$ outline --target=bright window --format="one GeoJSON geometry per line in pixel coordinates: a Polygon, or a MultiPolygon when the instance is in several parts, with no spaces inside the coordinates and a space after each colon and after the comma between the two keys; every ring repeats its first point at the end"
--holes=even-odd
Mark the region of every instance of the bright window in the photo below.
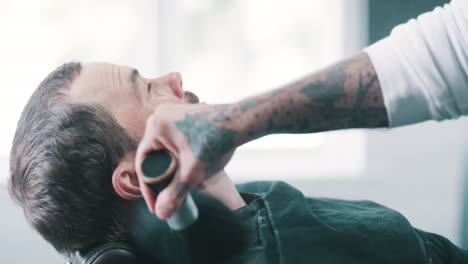
{"type": "MultiPolygon", "coordinates": [[[[16,124],[22,109],[30,95],[47,73],[62,63],[73,60],[84,61],[106,61],[134,66],[144,75],[150,77],[174,70],[182,73],[185,87],[197,93],[203,101],[213,103],[231,102],[279,86],[325,66],[361,49],[366,44],[366,1],[354,0],[304,0],[282,1],[252,0],[225,1],[207,0],[142,0],[138,1],[124,0],[88,0],[72,1],[50,0],[33,1],[19,0],[2,0],[0,4],[0,25],[3,39],[0,46],[2,82],[0,112],[0,180],[7,174],[7,161],[16,124]]],[[[365,136],[358,131],[310,135],[277,135],[264,138],[241,147],[227,169],[235,181],[265,179],[287,179],[291,177],[353,177],[359,175],[365,165],[365,136]]]]}
{"type": "MultiPolygon", "coordinates": [[[[292,1],[247,0],[229,1],[203,0],[199,1],[183,0],[169,0],[163,1],[161,17],[164,21],[160,38],[163,49],[161,70],[166,71],[177,69],[182,72],[186,89],[193,88],[200,96],[202,101],[225,103],[277,87],[343,58],[363,48],[366,43],[366,1],[335,0],[323,1],[298,0],[292,1]]],[[[247,144],[239,149],[233,160],[227,167],[227,171],[235,181],[325,177],[357,177],[365,167],[365,136],[359,131],[310,135],[278,135],[266,137],[247,144]]]]}

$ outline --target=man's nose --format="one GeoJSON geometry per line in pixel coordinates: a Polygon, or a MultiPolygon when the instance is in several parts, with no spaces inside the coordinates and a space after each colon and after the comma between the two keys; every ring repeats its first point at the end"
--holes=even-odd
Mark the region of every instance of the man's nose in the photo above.
{"type": "Polygon", "coordinates": [[[182,82],[182,78],[180,73],[178,72],[171,72],[157,78],[152,79],[151,81],[152,85],[156,85],[157,87],[162,88],[161,86],[165,87],[169,87],[175,95],[179,97],[183,96],[182,82]]]}

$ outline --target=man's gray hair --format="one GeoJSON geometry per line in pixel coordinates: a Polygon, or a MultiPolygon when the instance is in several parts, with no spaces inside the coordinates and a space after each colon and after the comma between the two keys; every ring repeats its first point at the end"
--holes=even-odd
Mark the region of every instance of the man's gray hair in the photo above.
{"type": "Polygon", "coordinates": [[[117,122],[114,118],[101,107],[96,105],[84,105],[68,104],[64,102],[65,93],[75,78],[80,74],[82,64],[73,62],[61,66],[46,77],[33,94],[24,109],[17,126],[10,157],[9,192],[13,199],[22,206],[27,220],[58,252],[68,255],[106,241],[118,241],[127,239],[127,230],[124,213],[126,203],[114,191],[112,185],[112,174],[120,159],[128,152],[136,149],[136,142],[117,122]]]}

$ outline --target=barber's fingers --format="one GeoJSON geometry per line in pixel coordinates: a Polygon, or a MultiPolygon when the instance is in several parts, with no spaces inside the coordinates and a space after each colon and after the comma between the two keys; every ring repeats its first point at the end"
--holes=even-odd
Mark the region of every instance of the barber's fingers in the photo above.
{"type": "Polygon", "coordinates": [[[150,212],[154,213],[154,211],[156,200],[156,194],[154,194],[148,186],[144,183],[143,178],[144,175],[141,167],[145,158],[150,152],[159,150],[167,148],[162,140],[164,132],[167,126],[162,122],[161,118],[157,118],[156,111],[146,120],[145,132],[139,144],[136,152],[135,163],[135,169],[138,175],[140,189],[144,199],[147,205],[150,212]]]}
{"type": "Polygon", "coordinates": [[[141,169],[141,165],[144,159],[148,153],[154,150],[158,150],[162,148],[162,144],[158,140],[156,133],[155,125],[152,116],[147,121],[144,135],[140,141],[136,153],[135,164],[139,175],[143,175],[141,169]]]}
{"type": "Polygon", "coordinates": [[[139,185],[141,193],[145,201],[150,212],[154,213],[154,207],[156,200],[156,196],[146,184],[143,179],[142,164],[144,160],[149,153],[153,151],[159,150],[164,148],[162,144],[155,138],[148,137],[144,137],[140,143],[137,149],[135,161],[135,169],[137,173],[138,177],[139,185]]]}
{"type": "Polygon", "coordinates": [[[198,171],[203,171],[199,168],[196,168],[186,163],[184,164],[181,160],[179,169],[178,169],[174,178],[170,184],[158,195],[155,207],[155,211],[157,216],[161,219],[166,219],[171,217],[180,207],[185,199],[187,195],[192,189],[197,188],[203,188],[203,179],[198,171]]]}

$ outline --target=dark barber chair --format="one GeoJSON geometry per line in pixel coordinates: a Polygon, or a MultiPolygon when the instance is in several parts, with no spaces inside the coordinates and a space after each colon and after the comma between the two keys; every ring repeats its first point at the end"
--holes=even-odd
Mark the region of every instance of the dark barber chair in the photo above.
{"type": "Polygon", "coordinates": [[[150,261],[139,252],[136,251],[133,247],[126,243],[120,242],[116,242],[114,243],[109,243],[97,246],[90,250],[86,252],[82,252],[76,253],[68,263],[73,264],[153,264],[155,263],[150,261]]]}
{"type": "MultiPolygon", "coordinates": [[[[85,251],[76,253],[69,261],[70,264],[146,264],[168,263],[172,264],[199,263],[220,263],[224,260],[229,259],[242,251],[247,244],[246,235],[247,230],[245,226],[231,210],[215,199],[203,193],[194,191],[192,195],[199,209],[199,220],[189,228],[183,231],[172,231],[165,221],[159,219],[149,212],[143,199],[136,200],[129,222],[129,239],[127,243],[117,242],[101,244],[85,251]]],[[[247,201],[252,198],[243,197],[247,201]]]]}

